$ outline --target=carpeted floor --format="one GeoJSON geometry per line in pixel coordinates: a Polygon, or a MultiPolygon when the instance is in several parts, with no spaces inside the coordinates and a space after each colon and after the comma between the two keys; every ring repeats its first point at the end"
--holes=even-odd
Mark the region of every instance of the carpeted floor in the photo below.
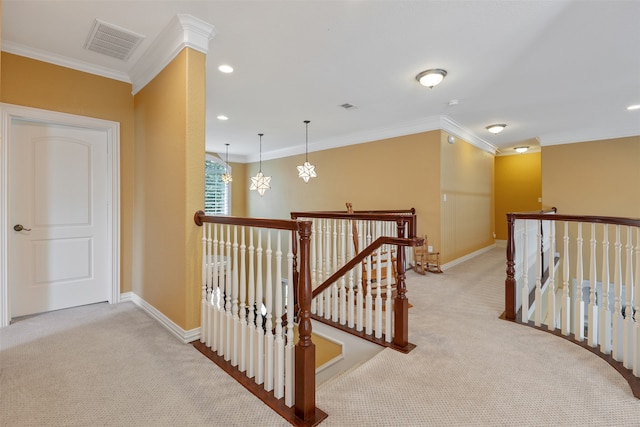
{"type": "MultiPolygon", "coordinates": [[[[322,425],[326,426],[640,426],[640,400],[635,399],[623,378],[604,361],[575,345],[545,333],[497,319],[503,308],[504,249],[495,249],[437,275],[407,272],[408,296],[413,306],[410,310],[410,341],[418,345],[408,356],[387,349],[361,365],[319,386],[316,404],[330,416],[322,425]]],[[[288,424],[189,345],[182,344],[131,302],[117,305],[97,304],[20,319],[9,327],[0,330],[0,426],[283,426],[288,424]]]]}

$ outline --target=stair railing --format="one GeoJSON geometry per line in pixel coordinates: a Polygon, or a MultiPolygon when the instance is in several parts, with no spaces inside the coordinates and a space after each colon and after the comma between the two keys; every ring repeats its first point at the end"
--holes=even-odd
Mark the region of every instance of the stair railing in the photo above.
{"type": "Polygon", "coordinates": [[[315,406],[315,346],[311,338],[312,329],[310,308],[312,297],[309,263],[310,255],[311,222],[305,221],[209,216],[198,210],[194,216],[195,223],[202,228],[202,285],[200,341],[193,344],[197,348],[280,414],[295,425],[315,425],[328,415],[315,406]],[[294,322],[283,322],[283,318],[296,319],[298,326],[298,339],[294,338],[294,322]]]}
{"type": "Polygon", "coordinates": [[[635,396],[640,398],[640,280],[640,219],[596,216],[560,215],[562,214],[534,213],[507,213],[508,237],[506,254],[507,260],[507,276],[505,282],[505,319],[523,323],[569,339],[603,358],[627,379],[635,396]]]}
{"type": "Polygon", "coordinates": [[[303,219],[312,221],[312,230],[310,266],[313,295],[311,310],[314,319],[379,344],[406,352],[415,347],[408,340],[408,310],[409,306],[405,281],[406,246],[422,245],[422,239],[416,237],[416,217],[414,209],[403,210],[346,212],[342,211],[291,212],[292,219],[303,219]]]}

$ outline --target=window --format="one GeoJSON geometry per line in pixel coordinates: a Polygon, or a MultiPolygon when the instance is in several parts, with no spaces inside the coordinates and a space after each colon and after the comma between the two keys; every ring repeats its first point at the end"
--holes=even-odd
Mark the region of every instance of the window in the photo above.
{"type": "Polygon", "coordinates": [[[231,211],[231,187],[232,183],[226,184],[222,181],[222,176],[228,169],[231,174],[231,169],[226,163],[214,156],[207,154],[205,160],[205,184],[204,207],[204,211],[206,215],[230,215],[231,211]]]}

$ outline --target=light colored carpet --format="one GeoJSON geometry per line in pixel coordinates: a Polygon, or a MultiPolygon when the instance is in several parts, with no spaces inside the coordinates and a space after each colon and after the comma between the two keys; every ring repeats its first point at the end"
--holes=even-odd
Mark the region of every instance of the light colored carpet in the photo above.
{"type": "MultiPolygon", "coordinates": [[[[603,360],[571,343],[536,330],[497,319],[503,309],[504,249],[495,249],[438,275],[407,273],[410,303],[410,341],[418,345],[408,356],[386,349],[367,362],[319,386],[316,405],[330,415],[322,426],[640,426],[640,400],[635,399],[623,378],[603,360]]],[[[284,426],[289,424],[190,346],[181,343],[130,302],[117,305],[97,304],[25,318],[0,331],[0,426],[284,426]]]]}

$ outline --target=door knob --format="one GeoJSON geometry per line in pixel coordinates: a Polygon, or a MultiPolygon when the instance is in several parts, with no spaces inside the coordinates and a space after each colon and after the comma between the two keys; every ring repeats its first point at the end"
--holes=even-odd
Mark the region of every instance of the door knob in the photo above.
{"type": "Polygon", "coordinates": [[[15,231],[19,232],[24,230],[25,231],[31,231],[31,229],[25,228],[20,224],[17,224],[13,227],[15,231]]]}

